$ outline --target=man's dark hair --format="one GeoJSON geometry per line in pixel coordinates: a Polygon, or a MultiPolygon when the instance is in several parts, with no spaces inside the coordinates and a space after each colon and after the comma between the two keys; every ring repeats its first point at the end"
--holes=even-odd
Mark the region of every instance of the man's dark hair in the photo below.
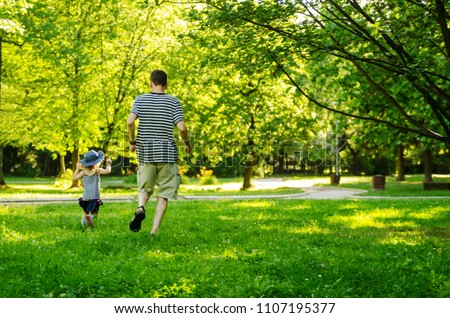
{"type": "Polygon", "coordinates": [[[162,70],[153,70],[150,76],[150,81],[156,85],[166,86],[167,84],[167,73],[162,70]]]}

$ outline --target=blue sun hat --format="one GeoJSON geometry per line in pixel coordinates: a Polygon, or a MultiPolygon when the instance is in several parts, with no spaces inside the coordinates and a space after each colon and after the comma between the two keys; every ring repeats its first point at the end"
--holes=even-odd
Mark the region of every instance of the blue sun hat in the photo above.
{"type": "Polygon", "coordinates": [[[94,165],[100,162],[104,159],[104,153],[101,151],[95,152],[97,151],[91,150],[85,154],[83,159],[79,161],[81,162],[80,163],[87,167],[93,166],[94,165]]]}

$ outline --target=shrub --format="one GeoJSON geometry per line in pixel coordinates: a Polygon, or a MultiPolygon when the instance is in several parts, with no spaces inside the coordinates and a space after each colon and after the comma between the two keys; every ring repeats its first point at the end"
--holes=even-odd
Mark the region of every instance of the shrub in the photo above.
{"type": "Polygon", "coordinates": [[[207,170],[205,166],[201,167],[200,172],[197,176],[200,180],[200,184],[203,185],[213,185],[218,184],[218,180],[217,179],[213,174],[213,170],[207,170]]]}
{"type": "Polygon", "coordinates": [[[69,187],[72,185],[72,181],[73,171],[70,169],[66,169],[66,171],[62,173],[55,178],[55,183],[54,181],[55,186],[65,188],[69,187]]]}

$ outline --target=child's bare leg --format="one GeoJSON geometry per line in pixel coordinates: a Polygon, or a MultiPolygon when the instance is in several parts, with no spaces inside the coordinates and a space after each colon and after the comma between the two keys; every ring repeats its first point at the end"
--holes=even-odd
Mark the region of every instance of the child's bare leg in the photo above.
{"type": "Polygon", "coordinates": [[[85,212],[82,213],[81,221],[81,225],[83,226],[87,225],[86,216],[85,217],[85,212]]]}
{"type": "Polygon", "coordinates": [[[83,214],[84,219],[86,222],[88,226],[88,227],[92,227],[93,226],[93,222],[90,216],[89,217],[89,212],[84,212],[84,216],[83,214]]]}

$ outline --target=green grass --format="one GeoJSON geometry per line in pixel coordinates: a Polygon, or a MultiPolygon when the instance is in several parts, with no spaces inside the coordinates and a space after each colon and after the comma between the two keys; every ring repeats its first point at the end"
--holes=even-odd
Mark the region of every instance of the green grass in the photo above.
{"type": "Polygon", "coordinates": [[[282,187],[271,189],[250,189],[245,191],[237,190],[225,190],[218,187],[214,187],[207,189],[198,189],[182,188],[179,193],[180,195],[204,196],[242,196],[265,195],[280,195],[295,194],[299,194],[303,192],[300,188],[286,187],[282,187]]]}
{"type": "MultiPolygon", "coordinates": [[[[446,197],[450,196],[450,190],[429,190],[425,191],[423,188],[423,175],[412,175],[410,176],[406,176],[406,180],[401,182],[397,181],[395,176],[386,176],[386,181],[385,190],[376,190],[372,189],[372,177],[363,177],[341,176],[340,187],[345,187],[357,189],[367,190],[367,193],[362,194],[362,196],[374,196],[397,197],[413,197],[422,196],[427,197],[442,196],[446,197]]],[[[450,182],[450,176],[434,176],[433,179],[436,182],[450,182]]],[[[319,182],[318,185],[328,185],[328,183],[319,182]]]]}
{"type": "Polygon", "coordinates": [[[133,233],[127,229],[135,203],[105,203],[101,210],[95,228],[82,231],[79,226],[81,210],[76,204],[22,205],[0,206],[0,274],[1,280],[0,297],[222,297],[445,297],[450,297],[450,248],[450,202],[446,200],[371,200],[313,201],[298,200],[218,201],[172,201],[158,237],[150,237],[153,202],[148,205],[149,214],[143,225],[143,232],[133,233]]]}

